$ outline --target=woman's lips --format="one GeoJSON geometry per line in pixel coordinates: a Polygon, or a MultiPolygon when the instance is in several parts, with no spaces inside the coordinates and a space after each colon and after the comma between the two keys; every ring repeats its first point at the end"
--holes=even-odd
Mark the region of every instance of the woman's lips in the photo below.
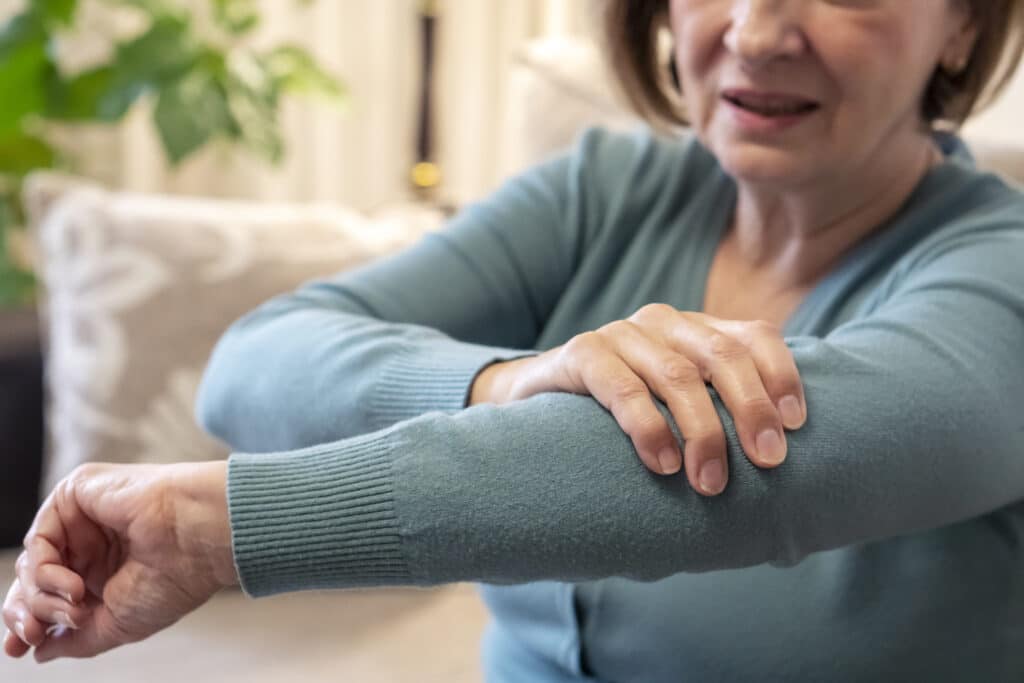
{"type": "Polygon", "coordinates": [[[800,96],[783,93],[773,93],[734,89],[723,91],[721,97],[731,114],[733,120],[742,131],[753,133],[770,133],[779,132],[793,127],[805,121],[821,107],[817,102],[800,96]]]}

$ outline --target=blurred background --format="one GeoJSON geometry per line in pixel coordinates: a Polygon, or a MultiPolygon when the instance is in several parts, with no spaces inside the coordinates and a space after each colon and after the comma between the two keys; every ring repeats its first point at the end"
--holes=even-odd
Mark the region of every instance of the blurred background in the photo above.
{"type": "MultiPolygon", "coordinates": [[[[343,271],[408,245],[509,176],[566,146],[585,125],[637,126],[610,85],[595,32],[599,0],[0,0],[0,586],[10,583],[16,550],[42,495],[78,464],[89,461],[162,463],[225,457],[230,449],[201,432],[193,418],[194,394],[212,346],[230,323],[266,299],[309,280],[343,271]]],[[[472,586],[458,585],[435,590],[387,590],[295,595],[253,602],[231,592],[151,641],[86,662],[59,662],[42,667],[0,658],[0,680],[26,682],[75,677],[76,681],[159,680],[231,681],[236,680],[478,681],[477,644],[486,616],[472,586]]],[[[1024,75],[1019,73],[1001,99],[967,124],[964,134],[988,166],[1018,180],[1024,177],[1024,75]]]]}

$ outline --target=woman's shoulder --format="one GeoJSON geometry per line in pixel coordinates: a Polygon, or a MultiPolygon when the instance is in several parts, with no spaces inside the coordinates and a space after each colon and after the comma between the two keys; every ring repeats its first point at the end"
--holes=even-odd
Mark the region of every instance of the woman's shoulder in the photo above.
{"type": "Polygon", "coordinates": [[[1024,287],[1024,205],[1024,189],[996,173],[978,167],[966,145],[957,138],[945,163],[929,173],[909,203],[900,222],[908,240],[897,270],[902,279],[910,276],[945,277],[955,272],[968,277],[974,275],[988,279],[1011,280],[1024,287]]]}
{"type": "MultiPolygon", "coordinates": [[[[595,126],[582,129],[577,135],[570,154],[577,163],[586,167],[610,186],[622,186],[626,179],[634,180],[647,178],[662,179],[669,175],[691,172],[699,177],[721,173],[717,160],[700,142],[694,134],[688,131],[658,132],[642,122],[628,128],[616,129],[595,126]]],[[[664,187],[663,182],[657,182],[658,187],[664,187]]]]}
{"type": "Polygon", "coordinates": [[[661,133],[644,124],[638,124],[628,129],[586,128],[579,133],[565,160],[569,167],[571,201],[581,202],[591,215],[605,226],[635,226],[639,223],[675,223],[676,218],[703,205],[728,201],[735,187],[713,156],[691,132],[661,133]]]}

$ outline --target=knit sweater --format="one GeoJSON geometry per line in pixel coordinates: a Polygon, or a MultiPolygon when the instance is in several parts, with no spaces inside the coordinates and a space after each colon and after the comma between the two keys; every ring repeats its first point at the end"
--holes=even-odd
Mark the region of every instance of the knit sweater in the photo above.
{"type": "MultiPolygon", "coordinates": [[[[615,134],[591,128],[566,152],[528,170],[405,251],[272,299],[236,322],[217,344],[200,387],[197,416],[207,430],[229,443],[228,496],[235,559],[243,589],[252,597],[308,589],[477,581],[493,616],[484,639],[487,681],[862,681],[866,680],[1021,681],[1024,675],[1024,195],[996,177],[976,170],[959,138],[941,135],[946,161],[929,171],[894,217],[850,250],[802,302],[782,330],[804,383],[808,414],[805,427],[787,434],[788,458],[778,469],[761,470],[747,460],[723,401],[708,387],[726,432],[730,478],[725,493],[708,499],[692,489],[683,473],[665,477],[647,470],[613,416],[591,397],[549,392],[509,404],[465,407],[473,378],[488,364],[546,350],[654,302],[700,311],[710,263],[736,203],[736,186],[696,139],[659,139],[644,129],[615,134]]],[[[657,403],[681,441],[666,406],[657,403]]]]}

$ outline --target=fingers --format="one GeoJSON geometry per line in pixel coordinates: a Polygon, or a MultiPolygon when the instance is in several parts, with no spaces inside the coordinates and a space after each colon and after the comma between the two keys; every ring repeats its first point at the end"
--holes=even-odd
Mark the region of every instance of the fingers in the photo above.
{"type": "Polygon", "coordinates": [[[63,559],[54,546],[46,539],[30,533],[26,538],[25,549],[16,562],[16,572],[26,594],[30,596],[40,591],[54,594],[68,603],[73,604],[81,601],[85,594],[85,585],[80,576],[63,565],[63,559]]]}
{"type": "MultiPolygon", "coordinates": [[[[688,479],[693,487],[704,495],[717,495],[724,490],[728,477],[725,436],[720,420],[699,370],[692,362],[645,334],[643,330],[630,322],[611,323],[615,333],[608,336],[608,343],[623,360],[668,407],[685,440],[684,461],[688,479]]],[[[653,437],[659,441],[666,437],[674,447],[677,442],[665,424],[666,436],[659,433],[653,437]]]]}
{"type": "Polygon", "coordinates": [[[706,324],[734,337],[746,346],[756,366],[764,386],[772,402],[776,406],[785,427],[791,430],[799,429],[806,421],[806,401],[799,372],[792,353],[777,326],[763,321],[730,321],[706,317],[706,324]]]}
{"type": "Polygon", "coordinates": [[[663,474],[671,474],[679,471],[683,462],[677,443],[666,421],[655,405],[647,385],[615,351],[599,333],[587,332],[573,338],[562,347],[566,356],[566,364],[578,376],[573,379],[584,390],[610,411],[623,431],[631,438],[642,462],[652,471],[663,474]]]}
{"type": "Polygon", "coordinates": [[[46,637],[46,626],[38,620],[31,614],[24,601],[20,582],[17,578],[12,585],[5,600],[2,614],[4,623],[8,630],[28,646],[34,646],[41,645],[46,637]]]}
{"type": "Polygon", "coordinates": [[[761,467],[775,467],[782,463],[786,455],[786,443],[781,418],[765,387],[749,350],[742,342],[720,330],[710,327],[691,317],[687,324],[671,326],[667,332],[669,336],[666,343],[674,347],[697,364],[704,379],[714,385],[735,423],[738,437],[745,452],[753,463],[761,467]]]}
{"type": "Polygon", "coordinates": [[[82,605],[74,605],[55,595],[42,592],[38,592],[23,599],[23,603],[34,618],[47,627],[54,624],[63,626],[67,628],[76,629],[88,618],[88,612],[82,605]]]}
{"type": "Polygon", "coordinates": [[[60,597],[67,602],[74,605],[82,602],[85,597],[85,585],[83,580],[78,574],[63,566],[54,564],[45,564],[38,568],[35,577],[36,585],[40,590],[60,597]]]}
{"type": "Polygon", "coordinates": [[[28,652],[31,647],[23,641],[16,635],[12,632],[8,632],[5,636],[3,646],[4,652],[9,656],[15,658],[19,658],[28,652]]]}
{"type": "MultiPolygon", "coordinates": [[[[38,565],[31,551],[25,551],[20,555],[16,564],[16,570],[20,592],[18,597],[34,618],[46,625],[58,624],[71,628],[77,628],[77,624],[88,615],[82,606],[76,604],[72,594],[84,594],[82,580],[71,571],[57,564],[38,565]]],[[[40,546],[34,541],[30,544],[34,547],[40,546]]]]}
{"type": "Polygon", "coordinates": [[[89,658],[108,651],[118,646],[138,639],[129,637],[120,627],[107,606],[94,596],[88,596],[86,600],[90,611],[89,621],[76,631],[58,627],[34,653],[36,661],[42,663],[59,657],[76,658],[89,658]]]}

